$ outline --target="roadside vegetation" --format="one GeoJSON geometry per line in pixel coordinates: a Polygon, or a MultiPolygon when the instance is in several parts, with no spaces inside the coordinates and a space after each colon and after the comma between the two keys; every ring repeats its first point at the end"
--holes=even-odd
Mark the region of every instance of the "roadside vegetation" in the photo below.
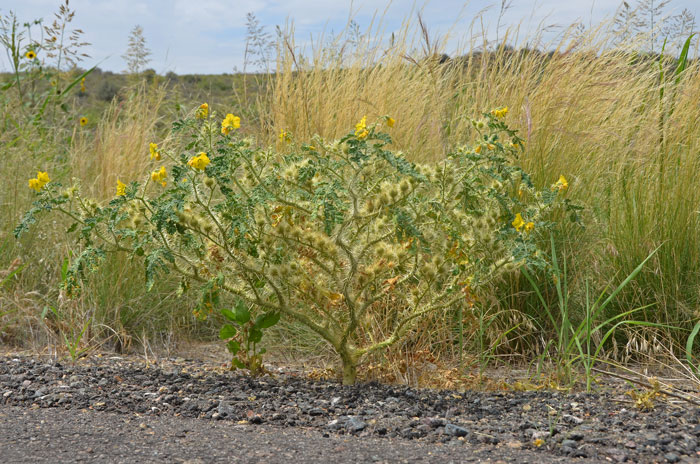
{"type": "Polygon", "coordinates": [[[700,129],[698,40],[688,11],[669,19],[661,10],[623,3],[614,22],[588,27],[574,24],[548,45],[538,35],[519,43],[517,29],[500,30],[500,41],[488,41],[475,20],[453,56],[444,55],[447,38],[433,37],[420,19],[389,35],[376,23],[364,32],[351,21],[346,31],[304,49],[296,44],[293,30],[282,31],[274,41],[251,14],[248,19],[247,72],[213,76],[158,74],[147,68],[148,52],[139,27],[131,32],[129,73],[117,74],[89,67],[80,31],[71,28],[73,13],[65,2],[52,24],[29,23],[1,11],[0,40],[14,69],[0,77],[0,179],[0,341],[77,358],[97,349],[150,351],[176,347],[182,340],[223,340],[237,367],[260,373],[268,350],[337,359],[337,375],[350,384],[358,377],[426,385],[463,386],[468,376],[506,363],[527,365],[539,385],[592,387],[601,365],[652,361],[674,367],[697,382],[700,304],[700,129]]]}

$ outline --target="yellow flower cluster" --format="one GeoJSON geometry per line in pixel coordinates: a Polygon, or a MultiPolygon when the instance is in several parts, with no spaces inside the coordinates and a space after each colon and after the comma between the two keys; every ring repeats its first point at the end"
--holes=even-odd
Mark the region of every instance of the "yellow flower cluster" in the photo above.
{"type": "Polygon", "coordinates": [[[163,187],[165,187],[166,183],[164,179],[167,177],[167,172],[164,166],[163,166],[157,171],[152,171],[151,174],[151,179],[155,182],[160,182],[163,187]]]}
{"type": "Polygon", "coordinates": [[[208,117],[209,111],[209,107],[208,103],[204,103],[200,105],[195,114],[196,119],[205,119],[208,117]]]}
{"type": "Polygon", "coordinates": [[[162,158],[158,149],[158,145],[155,143],[150,143],[149,146],[150,157],[152,161],[153,160],[159,161],[162,158]]]}
{"type": "Polygon", "coordinates": [[[39,171],[36,178],[29,179],[28,183],[29,187],[33,189],[38,193],[50,180],[47,172],[43,172],[39,171]]]}
{"type": "Polygon", "coordinates": [[[521,214],[522,213],[517,213],[515,218],[512,224],[518,232],[524,231],[529,233],[533,230],[535,226],[533,222],[528,222],[526,223],[521,214]]]}
{"type": "Polygon", "coordinates": [[[568,189],[569,184],[565,177],[561,174],[560,177],[556,183],[552,185],[552,190],[564,191],[564,190],[568,189]]]}
{"type": "Polygon", "coordinates": [[[290,139],[289,134],[283,129],[281,129],[279,135],[279,140],[282,142],[288,142],[290,139]]]}
{"type": "Polygon", "coordinates": [[[240,128],[240,117],[234,116],[233,114],[229,113],[222,122],[221,129],[222,134],[227,135],[233,130],[240,128]]]}
{"type": "Polygon", "coordinates": [[[495,109],[491,111],[491,115],[495,117],[500,119],[505,117],[507,115],[508,111],[508,107],[507,106],[500,109],[495,109]]]}
{"type": "Polygon", "coordinates": [[[126,192],[126,184],[125,184],[118,179],[117,180],[116,196],[124,196],[126,192]]]}
{"type": "Polygon", "coordinates": [[[363,116],[359,123],[356,124],[355,136],[360,139],[363,139],[367,137],[369,133],[367,129],[366,128],[366,116],[363,116]]]}
{"type": "Polygon", "coordinates": [[[210,160],[205,152],[200,152],[198,155],[192,158],[188,161],[188,165],[193,168],[200,170],[204,170],[210,162],[210,160]]]}

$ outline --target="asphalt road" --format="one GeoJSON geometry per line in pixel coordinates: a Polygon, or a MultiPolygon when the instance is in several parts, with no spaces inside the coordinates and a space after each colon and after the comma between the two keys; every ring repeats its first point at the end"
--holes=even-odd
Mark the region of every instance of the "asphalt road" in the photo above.
{"type": "Polygon", "coordinates": [[[299,428],[282,428],[266,425],[239,424],[227,421],[216,421],[168,416],[142,416],[135,414],[119,414],[89,410],[67,410],[56,408],[31,408],[0,406],[0,462],[7,463],[153,463],[185,463],[192,464],[220,462],[237,463],[363,463],[367,462],[416,463],[431,462],[443,464],[463,462],[506,463],[526,463],[571,462],[570,458],[555,457],[543,452],[513,449],[506,446],[485,446],[474,447],[467,442],[455,440],[446,444],[438,444],[398,439],[329,435],[318,431],[299,428]]]}

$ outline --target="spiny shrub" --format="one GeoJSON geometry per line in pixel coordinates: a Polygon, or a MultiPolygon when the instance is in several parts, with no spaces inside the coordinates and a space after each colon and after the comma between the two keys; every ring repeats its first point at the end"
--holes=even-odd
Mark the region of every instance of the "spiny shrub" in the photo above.
{"type": "Polygon", "coordinates": [[[536,246],[538,234],[553,226],[547,220],[553,208],[572,208],[561,193],[566,187],[564,178],[551,190],[537,191],[515,160],[524,143],[503,121],[506,109],[487,113],[473,125],[478,137],[474,146],[462,147],[437,164],[415,165],[390,149],[392,118],[386,117],[369,126],[364,117],[349,134],[332,143],[317,137],[309,144],[291,144],[291,136],[282,131],[283,152],[255,147],[252,141],[236,136],[241,120],[230,113],[220,124],[205,104],[188,117],[175,122],[166,147],[150,144],[155,169],[143,182],[117,183],[116,197],[104,205],[83,197],[77,184],[64,190],[41,173],[30,185],[40,192],[35,203],[15,232],[21,234],[41,211],[59,210],[76,221],[70,229],[83,242],[83,251],[72,263],[65,285],[69,293],[77,292],[86,273],[95,270],[106,253],[123,252],[144,260],[146,285],[150,288],[161,273],[175,272],[182,276],[182,291],[198,286],[203,298],[197,313],[203,317],[218,309],[227,321],[220,333],[234,356],[234,365],[259,371],[261,351],[255,351],[264,329],[276,323],[280,316],[290,317],[309,327],[332,346],[342,362],[344,384],[355,382],[357,366],[366,355],[398,342],[428,313],[472,307],[496,280],[524,265],[538,267],[546,265],[536,246]],[[389,332],[379,341],[361,335],[377,314],[387,314],[389,332]],[[236,302],[231,310],[222,308],[221,294],[229,294],[236,302]],[[392,308],[381,308],[390,293],[392,308]]]}

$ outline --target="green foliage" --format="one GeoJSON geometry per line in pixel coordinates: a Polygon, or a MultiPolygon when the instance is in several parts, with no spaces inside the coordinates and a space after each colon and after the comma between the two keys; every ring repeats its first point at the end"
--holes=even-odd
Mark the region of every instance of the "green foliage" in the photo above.
{"type": "Polygon", "coordinates": [[[154,172],[144,183],[133,182],[104,207],[82,196],[77,186],[60,193],[50,182],[16,232],[20,234],[40,211],[57,209],[78,221],[77,234],[87,247],[68,270],[68,281],[83,279],[85,271],[94,268],[105,253],[123,251],[144,259],[146,287],[151,288],[161,273],[175,271],[184,278],[183,290],[197,283],[202,291],[197,314],[203,318],[222,305],[221,292],[238,300],[234,311],[221,311],[227,321],[219,335],[228,342],[235,366],[260,371],[262,350],[257,349],[263,330],[277,323],[282,314],[308,326],[335,349],[343,365],[344,382],[354,383],[357,364],[368,354],[401,341],[420,318],[432,312],[472,308],[505,274],[517,272],[522,265],[540,269],[547,264],[537,250],[537,236],[554,225],[546,219],[557,207],[575,213],[560,191],[538,191],[515,161],[523,141],[492,112],[473,124],[480,135],[476,146],[459,148],[439,164],[415,165],[389,149],[391,140],[378,123],[365,128],[364,118],[356,131],[332,143],[316,137],[313,145],[293,146],[285,153],[257,148],[248,140],[220,133],[216,116],[183,119],[174,123],[170,145],[162,149],[171,177],[154,172]],[[375,315],[382,313],[386,295],[391,295],[392,316],[386,337],[377,341],[364,335],[375,315]]]}
{"type": "Polygon", "coordinates": [[[231,369],[239,368],[248,370],[254,375],[264,372],[262,361],[262,355],[267,351],[263,348],[257,348],[262,339],[263,331],[275,325],[279,322],[281,314],[279,312],[271,311],[259,314],[254,320],[245,302],[239,300],[232,310],[222,309],[221,312],[227,323],[220,329],[219,338],[227,342],[227,348],[233,357],[231,369]]]}

